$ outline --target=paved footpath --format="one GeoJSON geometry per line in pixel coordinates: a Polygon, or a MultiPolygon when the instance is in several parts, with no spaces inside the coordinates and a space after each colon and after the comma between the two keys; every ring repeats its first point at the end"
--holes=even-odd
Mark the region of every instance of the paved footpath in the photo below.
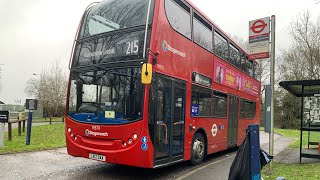
{"type": "MultiPolygon", "coordinates": [[[[233,161],[235,157],[236,153],[233,153],[233,154],[225,158],[206,165],[194,170],[189,172],[183,176],[180,177],[175,180],[194,180],[192,179],[203,180],[211,179],[220,180],[228,180],[229,170],[233,161]]],[[[274,137],[275,142],[274,145],[274,152],[275,158],[282,151],[286,149],[293,141],[295,139],[291,138],[287,138],[277,134],[275,134],[274,137]]],[[[262,131],[260,131],[260,140],[261,148],[264,149],[267,153],[269,150],[269,134],[266,133],[262,131]]]]}

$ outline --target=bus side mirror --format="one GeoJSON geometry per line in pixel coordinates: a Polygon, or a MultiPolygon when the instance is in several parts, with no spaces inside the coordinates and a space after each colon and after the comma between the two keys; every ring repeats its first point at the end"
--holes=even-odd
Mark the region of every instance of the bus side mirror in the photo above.
{"type": "Polygon", "coordinates": [[[142,84],[150,84],[152,79],[152,65],[148,63],[144,63],[142,64],[141,75],[141,80],[142,84]]]}

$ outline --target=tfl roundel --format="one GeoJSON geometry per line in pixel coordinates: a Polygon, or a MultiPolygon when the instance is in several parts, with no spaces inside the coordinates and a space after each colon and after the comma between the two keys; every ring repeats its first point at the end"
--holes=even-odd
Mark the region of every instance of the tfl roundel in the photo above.
{"type": "Polygon", "coordinates": [[[266,18],[263,18],[255,20],[249,22],[249,36],[255,36],[269,33],[270,29],[270,18],[268,17],[264,17],[266,18]]]}

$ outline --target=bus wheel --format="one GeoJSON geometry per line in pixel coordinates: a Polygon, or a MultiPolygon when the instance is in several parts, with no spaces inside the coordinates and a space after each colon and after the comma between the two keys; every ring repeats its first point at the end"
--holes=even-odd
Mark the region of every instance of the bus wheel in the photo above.
{"type": "Polygon", "coordinates": [[[205,154],[205,144],[203,135],[200,133],[196,133],[193,138],[192,147],[191,162],[193,165],[197,165],[201,163],[203,161],[205,154]]]}

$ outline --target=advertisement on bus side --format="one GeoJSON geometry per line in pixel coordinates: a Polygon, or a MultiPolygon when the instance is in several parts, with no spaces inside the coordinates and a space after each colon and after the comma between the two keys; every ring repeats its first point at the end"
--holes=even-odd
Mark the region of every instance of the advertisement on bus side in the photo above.
{"type": "Polygon", "coordinates": [[[214,71],[215,76],[214,79],[215,82],[223,84],[223,85],[231,87],[237,89],[241,91],[244,91],[250,94],[254,95],[258,95],[259,93],[259,86],[258,82],[254,81],[239,73],[218,62],[215,62],[214,65],[215,70],[214,71]]]}

